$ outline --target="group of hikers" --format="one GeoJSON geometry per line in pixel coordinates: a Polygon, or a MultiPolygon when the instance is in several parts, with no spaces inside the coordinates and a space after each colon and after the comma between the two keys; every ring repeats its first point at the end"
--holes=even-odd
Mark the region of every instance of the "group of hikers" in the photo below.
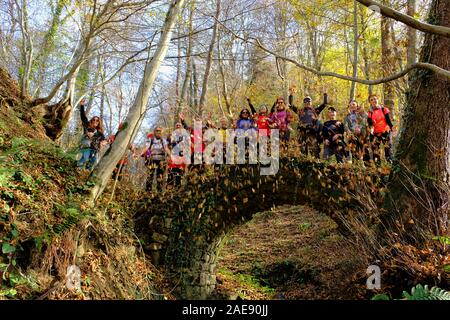
{"type": "MultiPolygon", "coordinates": [[[[211,120],[207,120],[198,127],[188,125],[183,114],[179,113],[179,121],[175,125],[175,130],[184,128],[191,136],[191,162],[187,164],[179,159],[184,154],[173,155],[172,149],[183,144],[183,137],[171,133],[164,135],[163,127],[157,127],[147,135],[147,142],[140,155],[148,171],[146,189],[159,188],[164,182],[169,186],[180,186],[182,177],[188,166],[202,166],[202,159],[197,161],[194,157],[202,154],[208,141],[201,136],[207,128],[218,129],[220,142],[226,142],[227,129],[239,129],[244,132],[254,131],[258,137],[271,135],[272,130],[277,129],[282,147],[288,146],[292,140],[296,140],[302,154],[312,156],[319,159],[323,143],[323,159],[328,160],[334,156],[338,163],[359,160],[368,165],[372,162],[379,164],[381,160],[380,150],[383,143],[386,161],[392,162],[392,138],[393,126],[388,108],[380,105],[378,96],[374,94],[369,95],[368,100],[370,106],[367,112],[354,99],[348,103],[348,112],[343,120],[337,120],[337,110],[328,104],[328,97],[326,92],[323,96],[323,101],[319,106],[314,107],[310,96],[304,97],[302,107],[294,105],[294,93],[291,88],[287,105],[283,97],[278,97],[270,110],[267,105],[262,105],[256,110],[250,99],[247,98],[248,107],[241,110],[237,119],[231,123],[228,118],[221,118],[218,126],[213,124],[211,120]],[[322,122],[318,117],[326,109],[326,121],[322,122]],[[297,138],[292,139],[292,133],[296,130],[291,126],[296,124],[297,138]],[[200,143],[194,143],[196,138],[200,138],[200,143]]],[[[96,116],[88,120],[85,113],[84,100],[80,104],[80,114],[83,126],[83,137],[81,143],[81,159],[77,162],[80,168],[93,169],[101,148],[114,142],[115,134],[106,140],[101,118],[96,116]]],[[[126,165],[127,161],[125,156],[117,165],[113,177],[120,176],[120,169],[126,165]]],[[[135,157],[138,150],[133,146],[130,150],[135,157]]],[[[194,121],[201,121],[201,117],[195,117],[194,121]]]]}

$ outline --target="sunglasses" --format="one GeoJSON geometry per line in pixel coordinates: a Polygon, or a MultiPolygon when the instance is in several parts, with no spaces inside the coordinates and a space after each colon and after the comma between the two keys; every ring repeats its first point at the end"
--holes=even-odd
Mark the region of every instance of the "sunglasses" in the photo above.
{"type": "Polygon", "coordinates": [[[249,112],[246,111],[242,112],[242,114],[249,114],[247,113],[249,112]]]}

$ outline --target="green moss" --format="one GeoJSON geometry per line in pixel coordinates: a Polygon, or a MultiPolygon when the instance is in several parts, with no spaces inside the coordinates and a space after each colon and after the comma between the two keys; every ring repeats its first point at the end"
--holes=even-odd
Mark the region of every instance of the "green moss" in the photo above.
{"type": "MultiPolygon", "coordinates": [[[[254,289],[263,293],[264,294],[271,296],[275,294],[275,289],[270,287],[271,286],[262,285],[259,279],[251,275],[239,273],[235,273],[230,270],[226,268],[219,268],[218,273],[224,276],[232,279],[237,282],[244,287],[248,287],[254,289]]],[[[246,298],[244,293],[243,298],[246,298]]]]}

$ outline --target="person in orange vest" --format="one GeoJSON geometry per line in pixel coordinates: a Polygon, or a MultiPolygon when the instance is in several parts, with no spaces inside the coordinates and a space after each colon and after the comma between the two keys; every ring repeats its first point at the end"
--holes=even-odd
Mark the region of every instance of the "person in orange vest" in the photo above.
{"type": "Polygon", "coordinates": [[[393,126],[390,117],[390,112],[388,108],[380,105],[378,100],[378,96],[374,94],[370,94],[368,99],[371,107],[368,113],[368,123],[370,130],[370,138],[373,154],[373,159],[376,163],[380,164],[380,152],[379,152],[381,143],[384,143],[385,157],[387,161],[392,162],[392,150],[391,133],[393,126]]]}

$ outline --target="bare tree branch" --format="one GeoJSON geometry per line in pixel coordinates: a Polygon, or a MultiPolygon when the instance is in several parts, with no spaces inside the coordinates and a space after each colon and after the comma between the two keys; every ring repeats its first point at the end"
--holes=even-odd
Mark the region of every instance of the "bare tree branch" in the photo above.
{"type": "Polygon", "coordinates": [[[443,36],[450,37],[450,28],[442,26],[434,25],[429,24],[421,22],[408,15],[402,13],[380,3],[376,1],[370,0],[356,0],[367,7],[377,7],[380,9],[380,13],[383,15],[405,24],[411,27],[421,31],[429,33],[443,36]]]}
{"type": "Polygon", "coordinates": [[[425,69],[430,70],[442,76],[446,77],[450,79],[450,71],[441,68],[433,64],[420,62],[409,66],[405,69],[397,73],[387,77],[371,80],[358,78],[344,75],[332,72],[323,72],[307,66],[295,60],[278,54],[264,46],[259,39],[250,37],[248,38],[244,38],[240,36],[222,24],[222,26],[230,32],[235,37],[247,43],[258,46],[260,48],[264,51],[272,55],[277,58],[290,62],[300,68],[315,74],[319,76],[326,76],[338,78],[343,80],[352,81],[367,85],[376,85],[392,81],[400,78],[404,76],[414,69],[425,69]]]}

